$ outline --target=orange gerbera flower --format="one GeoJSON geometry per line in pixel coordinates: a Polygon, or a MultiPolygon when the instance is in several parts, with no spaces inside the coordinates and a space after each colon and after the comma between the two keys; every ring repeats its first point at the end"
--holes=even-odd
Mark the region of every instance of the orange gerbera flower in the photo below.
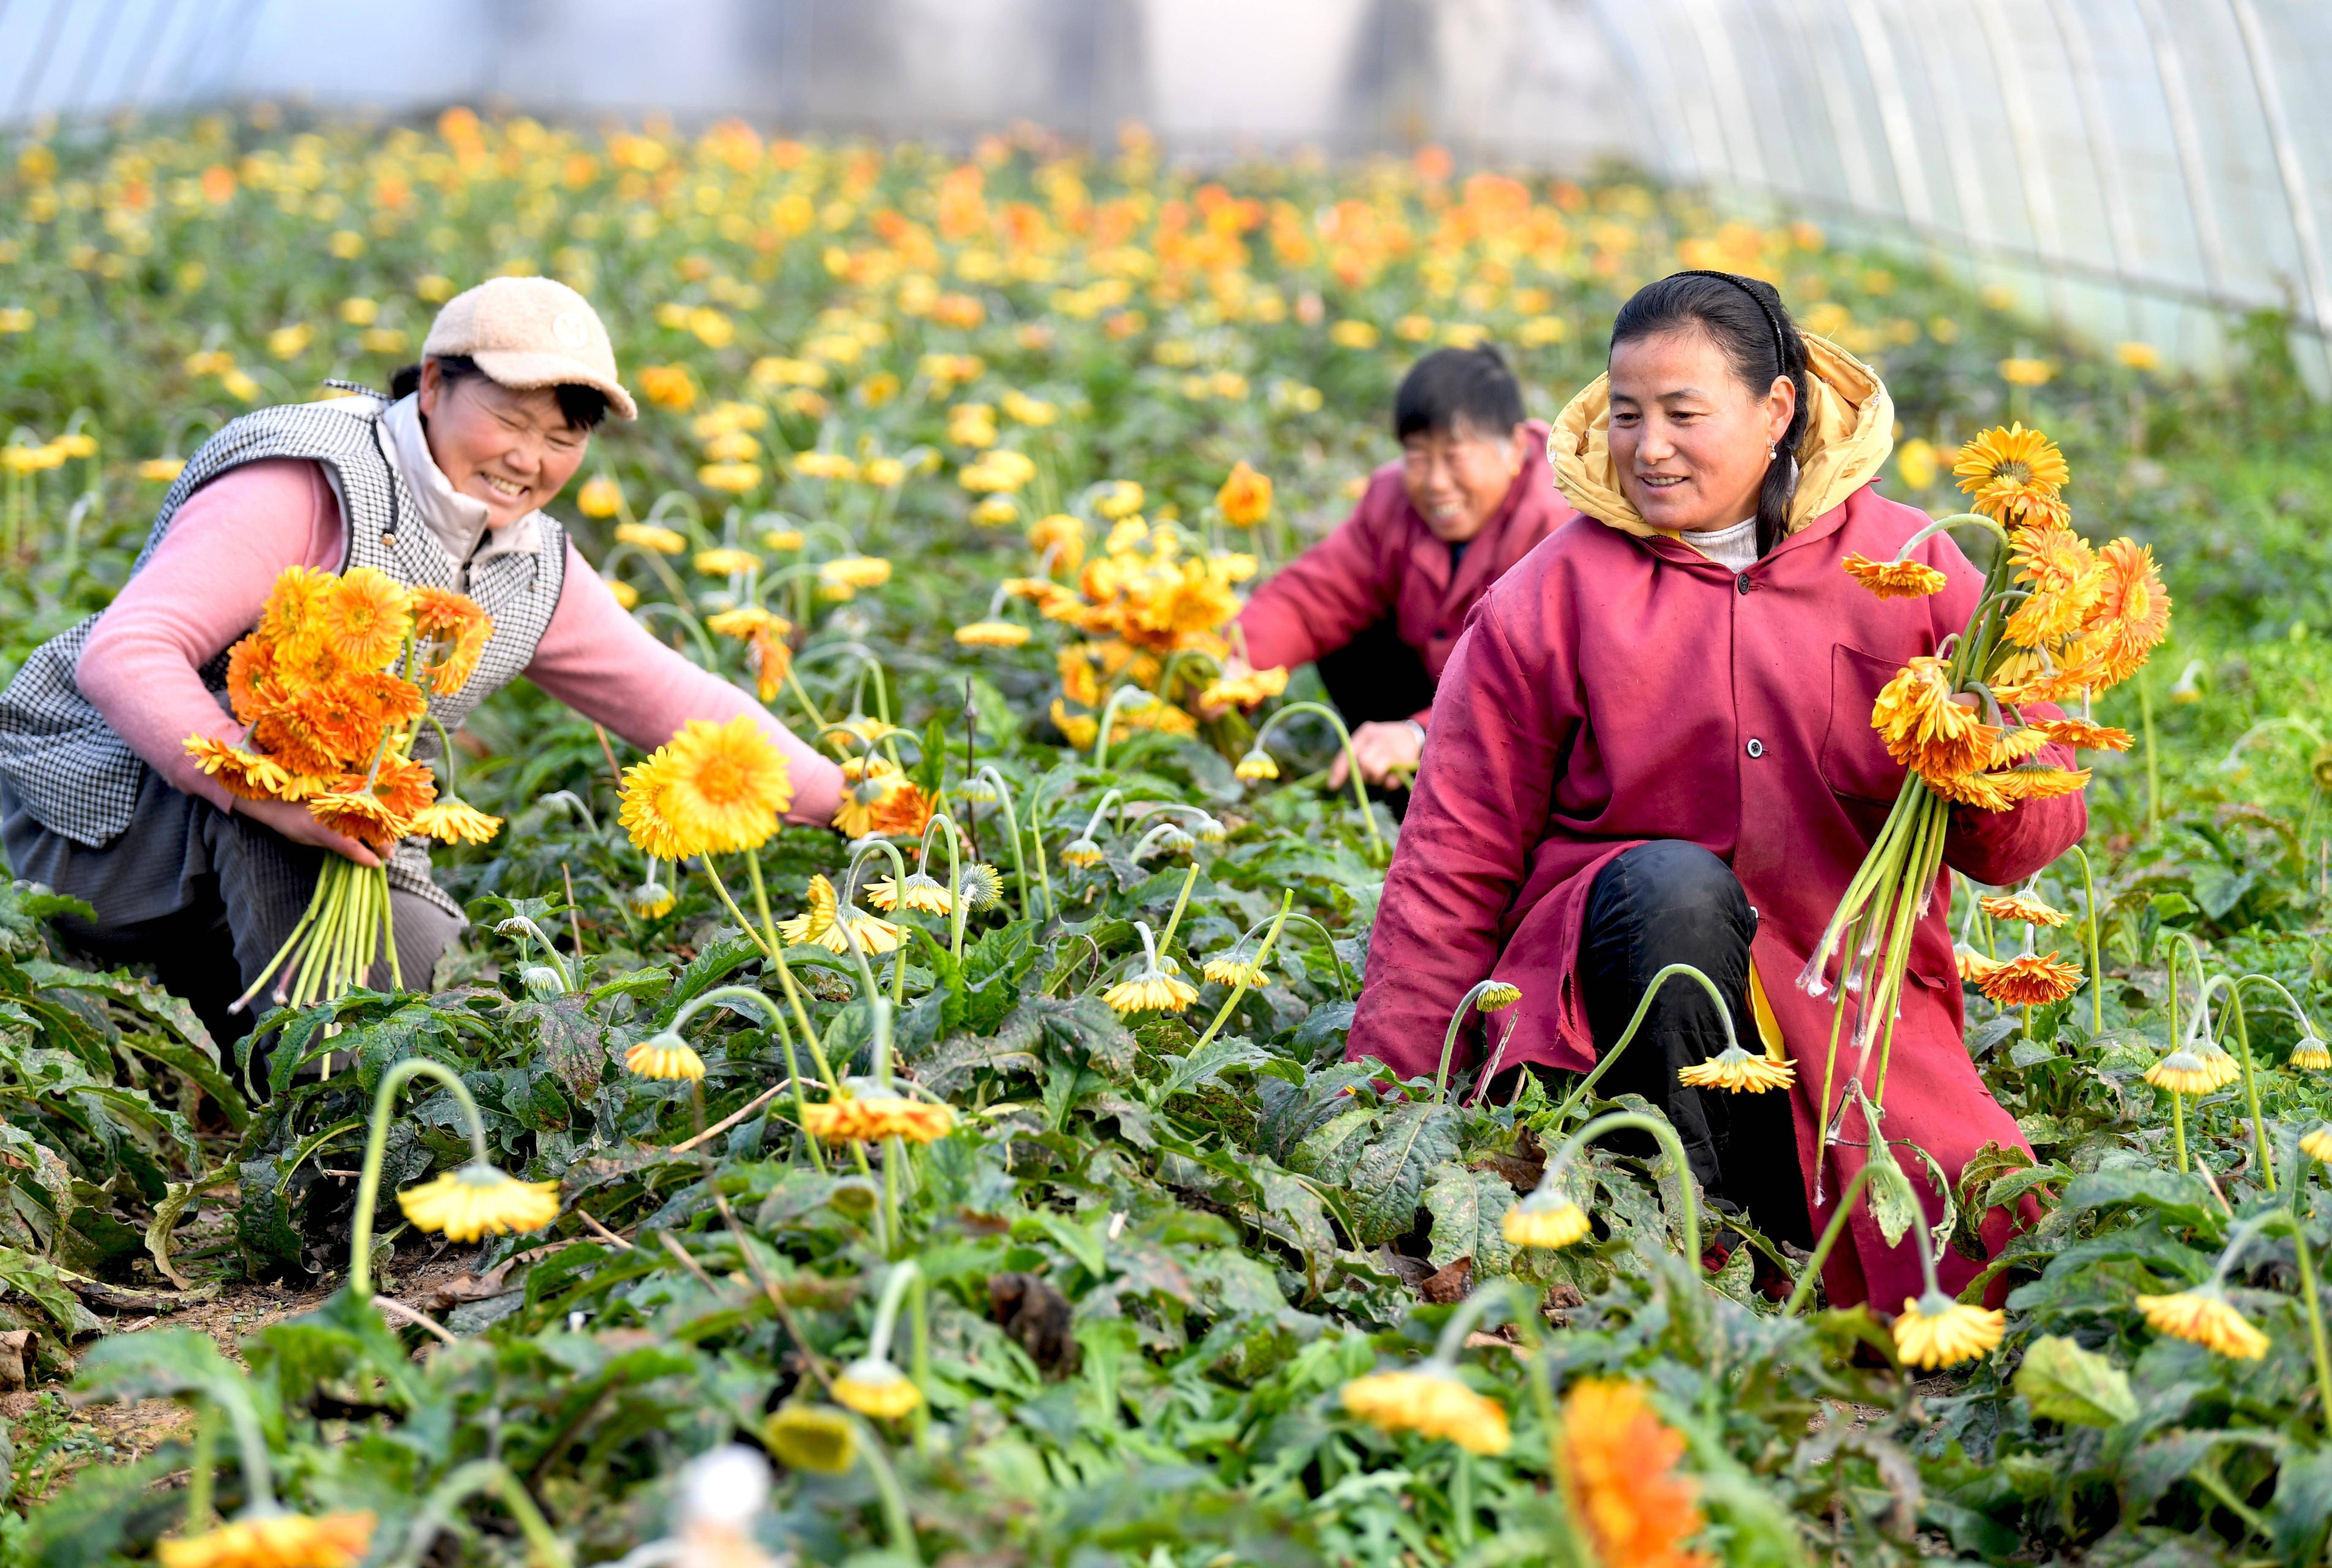
{"type": "Polygon", "coordinates": [[[1939,570],[1916,560],[1878,562],[1858,552],[1848,556],[1843,568],[1866,588],[1883,599],[1929,596],[1941,591],[1948,583],[1947,576],[1939,570]]]}
{"type": "MultiPolygon", "coordinates": [[[[311,748],[332,759],[341,769],[349,768],[368,760],[379,742],[381,730],[368,704],[361,701],[352,684],[344,680],[301,692],[292,703],[292,715],[311,748]]],[[[291,762],[299,771],[327,771],[291,762]]],[[[270,751],[280,749],[270,741],[270,751]]]]}
{"type": "Polygon", "coordinates": [[[1985,722],[1978,710],[1954,701],[1945,661],[1930,656],[1915,656],[1882,691],[1874,705],[1871,722],[1893,758],[1929,779],[1972,773],[1990,764],[2000,729],[1985,722]]]}
{"type": "Polygon", "coordinates": [[[282,701],[282,693],[274,674],[275,652],[272,643],[260,635],[243,636],[230,650],[226,681],[228,695],[236,718],[246,725],[253,723],[269,704],[282,701]]]}
{"type": "Polygon", "coordinates": [[[406,825],[377,796],[369,792],[335,789],[317,796],[308,803],[311,815],[323,827],[365,844],[379,853],[386,854],[404,834],[406,825]]]}
{"type": "Polygon", "coordinates": [[[1983,911],[1992,917],[2050,927],[2061,926],[2069,923],[2070,917],[2031,893],[2021,892],[2008,894],[1982,896],[1978,902],[1983,911]]]}
{"type": "Polygon", "coordinates": [[[290,778],[277,761],[216,738],[196,735],[188,737],[184,747],[203,772],[237,798],[253,800],[279,798],[290,778]]]}
{"type": "Polygon", "coordinates": [[[426,701],[419,688],[412,683],[382,670],[353,670],[338,684],[377,732],[403,728],[419,719],[426,710],[426,701]]]}
{"type": "Polygon", "coordinates": [[[2070,473],[2058,447],[2038,430],[2028,430],[2019,423],[2005,430],[1993,427],[1963,445],[1956,455],[1954,470],[1961,490],[1971,496],[1971,508],[2009,524],[2062,527],[2069,523],[2069,512],[2059,494],[2070,473]]]}
{"type": "Polygon", "coordinates": [[[931,799],[918,786],[908,782],[889,794],[871,813],[870,831],[888,837],[911,837],[920,835],[929,823],[932,810],[931,799]]]}
{"type": "Polygon", "coordinates": [[[394,751],[385,754],[370,773],[369,783],[365,776],[353,773],[344,776],[337,787],[345,791],[368,790],[399,818],[410,818],[435,799],[435,776],[430,769],[394,751]]]}
{"type": "Polygon", "coordinates": [[[2088,626],[2076,647],[2093,677],[2088,684],[2100,690],[2130,678],[2168,633],[2172,602],[2149,549],[2126,538],[2114,540],[2100,550],[2101,588],[2088,626]]]}
{"type": "Polygon", "coordinates": [[[2011,562],[2017,567],[2014,581],[2029,585],[2031,597],[2020,602],[2002,628],[2008,639],[2025,648],[2053,646],[2082,628],[2103,590],[2103,577],[2095,551],[2069,528],[2021,528],[2015,533],[2011,562]]]}
{"type": "Polygon", "coordinates": [[[2097,724],[2081,718],[2066,717],[2040,721],[2039,725],[2053,741],[2079,749],[2090,749],[2126,752],[2133,743],[2133,736],[2127,730],[2097,724]]]}
{"type": "Polygon", "coordinates": [[[1238,462],[1218,492],[1217,502],[1225,521],[1238,527],[1251,527],[1268,519],[1273,502],[1273,482],[1242,460],[1238,462]]]}
{"type": "Polygon", "coordinates": [[[436,656],[422,669],[433,693],[443,697],[461,691],[473,674],[493,631],[492,621],[483,608],[464,595],[425,585],[415,589],[414,618],[416,636],[432,648],[436,656]]]}
{"type": "Polygon", "coordinates": [[[2020,726],[2005,731],[1995,746],[1991,765],[1998,767],[2017,761],[2035,754],[2049,743],[2050,738],[2046,731],[2036,726],[2020,726]]]}
{"type": "Polygon", "coordinates": [[[413,629],[412,596],[405,586],[377,569],[357,566],[341,574],[316,608],[316,626],[323,640],[341,660],[360,668],[378,670],[394,658],[413,629]]]}
{"type": "Polygon", "coordinates": [[[2062,769],[2034,761],[2025,761],[1992,776],[2012,800],[2046,800],[2074,793],[2085,787],[2092,776],[2090,769],[2062,769]]]}
{"type": "Polygon", "coordinates": [[[272,673],[278,691],[292,697],[338,682],[346,671],[346,664],[321,636],[304,634],[277,641],[271,655],[272,673]]]}
{"type": "Polygon", "coordinates": [[[910,787],[896,765],[879,754],[846,758],[839,766],[846,787],[831,824],[848,839],[860,838],[875,830],[876,813],[895,792],[910,787]]]}
{"type": "Polygon", "coordinates": [[[2003,1006],[2043,1006],[2069,998],[2082,984],[2083,973],[2073,966],[2058,961],[2058,955],[2054,951],[2046,956],[2025,953],[2004,962],[1977,982],[1984,996],[2003,1006]]]}
{"type": "Polygon", "coordinates": [[[1686,1544],[1706,1527],[1693,1478],[1677,1471],[1687,1440],[1651,1409],[1640,1385],[1614,1380],[1587,1380],[1576,1386],[1564,1401],[1563,1439],[1572,1514],[1591,1538],[1599,1562],[1637,1568],[1712,1568],[1716,1559],[1686,1544]]]}
{"type": "Polygon", "coordinates": [[[1960,946],[1955,949],[1955,961],[1959,978],[1964,982],[1981,985],[1983,979],[2002,967],[2001,962],[1969,947],[1960,946]]]}
{"type": "Polygon", "coordinates": [[[1993,772],[1971,772],[1954,776],[1922,776],[1928,789],[1945,800],[1992,812],[2006,811],[2015,805],[2018,798],[2009,792],[2002,782],[2003,775],[1993,772]]]}
{"type": "Polygon", "coordinates": [[[331,571],[296,566],[285,569],[274,580],[262,615],[259,630],[265,638],[281,644],[304,633],[320,603],[337,580],[331,571]]]}

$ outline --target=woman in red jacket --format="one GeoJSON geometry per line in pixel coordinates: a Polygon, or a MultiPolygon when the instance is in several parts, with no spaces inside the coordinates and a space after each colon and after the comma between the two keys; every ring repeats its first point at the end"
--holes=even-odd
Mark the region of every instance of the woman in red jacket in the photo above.
{"type": "MultiPolygon", "coordinates": [[[[1546,536],[1565,512],[1544,465],[1532,460],[1546,438],[1545,425],[1526,422],[1521,387],[1494,348],[1480,346],[1428,353],[1406,374],[1395,395],[1393,425],[1403,456],[1375,472],[1352,517],[1257,589],[1238,618],[1247,662],[1233,658],[1229,673],[1316,662],[1331,698],[1352,729],[1354,751],[1365,782],[1379,787],[1415,770],[1438,679],[1469,611],[1487,588],[1546,536]]],[[[1343,785],[1347,764],[1340,751],[1329,779],[1331,789],[1343,785]]]]}
{"type": "MultiPolygon", "coordinates": [[[[1726,273],[1681,273],[1644,288],[1616,318],[1609,374],[1573,399],[1549,442],[1557,485],[1580,510],[1483,598],[1443,674],[1423,769],[1381,904],[1349,1050],[1410,1076],[1433,1073],[1446,1023],[1467,987],[1492,972],[1524,992],[1503,1063],[1584,1071],[1616,1038],[1658,968],[1688,961],[1717,983],[1744,1044],[1758,1040],[1761,1010],[1798,1072],[1791,1091],[1734,1095],[1680,1087],[1677,1073],[1723,1048],[1723,1028],[1704,992],[1672,981],[1599,1088],[1639,1094],[1667,1113],[1711,1200],[1802,1245],[1830,1216],[1809,1191],[1833,1202],[1861,1152],[1822,1141],[1830,1005],[1793,986],[1904,778],[1869,723],[1874,696],[1901,665],[1965,626],[1982,577],[1944,534],[1911,552],[1950,581],[1928,598],[1880,600],[1842,569],[1849,552],[1886,560],[1928,519],[1870,488],[1891,446],[1892,404],[1878,376],[1828,342],[1798,333],[1773,288],[1726,273]]],[[[1986,1142],[2027,1148],[2015,1123],[1987,1094],[1962,1043],[1962,996],[1947,928],[1948,872],[1915,933],[1886,1095],[1886,1135],[1924,1148],[1953,1178],[1986,1142]]],[[[1945,863],[1979,882],[2007,884],[2049,863],[2080,836],[2087,819],[2078,794],[1994,814],[1954,808],[1945,863]]],[[[1922,1288],[1912,1242],[1891,1248],[1860,1211],[1827,1270],[1832,1301],[1899,1301],[1922,1288]]],[[[1951,1251],[1941,1262],[1944,1288],[1955,1292],[1979,1266],[1951,1251]]],[[[2013,1218],[1995,1209],[1982,1232],[1996,1250],[2013,1218]]]]}

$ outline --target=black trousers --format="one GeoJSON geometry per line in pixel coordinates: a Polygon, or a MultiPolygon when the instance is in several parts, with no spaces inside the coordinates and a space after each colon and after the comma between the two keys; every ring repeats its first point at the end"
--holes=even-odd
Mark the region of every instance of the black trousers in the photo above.
{"type": "MultiPolygon", "coordinates": [[[[1389,617],[1365,628],[1343,647],[1322,655],[1315,664],[1331,700],[1351,730],[1367,722],[1405,721],[1432,704],[1436,685],[1419,654],[1400,639],[1394,621],[1389,617]]],[[[1403,818],[1411,793],[1407,788],[1388,790],[1370,786],[1370,798],[1385,802],[1396,820],[1403,818]]]]}
{"type": "MultiPolygon", "coordinates": [[[[1739,1043],[1754,1055],[1763,1051],[1748,995],[1750,946],[1757,919],[1744,890],[1725,861],[1695,843],[1662,839],[1625,851],[1599,874],[1590,890],[1579,969],[1585,1005],[1599,1053],[1609,1053],[1621,1037],[1652,977],[1670,963],[1690,963],[1707,976],[1725,998],[1739,1043]]],[[[1726,1033],[1706,991],[1686,975],[1662,984],[1636,1035],[1596,1085],[1604,1097],[1637,1094],[1663,1112],[1678,1133],[1694,1174],[1718,1210],[1746,1215],[1765,1235],[1805,1248],[1812,1241],[1795,1142],[1790,1094],[1778,1089],[1754,1094],[1684,1087],[1677,1072],[1722,1053],[1726,1033]]],[[[1612,1143],[1649,1155],[1654,1146],[1648,1135],[1630,1134],[1612,1143]]]]}

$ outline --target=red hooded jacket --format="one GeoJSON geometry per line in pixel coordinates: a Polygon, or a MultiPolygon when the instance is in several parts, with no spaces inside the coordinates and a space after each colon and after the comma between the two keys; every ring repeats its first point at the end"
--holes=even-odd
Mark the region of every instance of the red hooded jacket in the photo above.
{"type": "MultiPolygon", "coordinates": [[[[1258,588],[1238,616],[1249,664],[1257,669],[1298,666],[1341,647],[1391,613],[1401,640],[1420,654],[1428,672],[1438,683],[1471,610],[1486,590],[1533,549],[1570,512],[1545,464],[1528,461],[1453,573],[1448,545],[1435,536],[1408,498],[1398,461],[1376,470],[1352,517],[1258,588]]],[[[1528,424],[1530,451],[1541,450],[1549,432],[1543,421],[1528,424]]],[[[1421,724],[1429,722],[1429,708],[1413,716],[1421,724]]]]}

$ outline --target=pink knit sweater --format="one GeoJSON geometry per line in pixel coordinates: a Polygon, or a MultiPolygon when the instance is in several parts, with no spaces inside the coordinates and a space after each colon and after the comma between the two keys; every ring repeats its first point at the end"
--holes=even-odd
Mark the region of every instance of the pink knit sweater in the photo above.
{"type": "MultiPolygon", "coordinates": [[[[274,459],[241,466],[206,484],[181,506],[151,559],[131,578],[95,626],[76,668],[76,684],[118,734],[174,788],[232,812],[235,799],[196,767],[182,744],[193,733],[238,739],[243,730],[205,687],[196,672],[253,626],[279,573],[291,564],[337,570],[343,558],[344,527],[338,499],[319,465],[310,462],[274,459]]],[[[813,751],[745,693],[657,641],[626,612],[569,541],[563,586],[556,609],[525,674],[546,693],[645,751],[661,745],[688,719],[723,721],[750,713],[788,758],[795,789],[789,821],[822,826],[831,822],[843,785],[836,763],[813,751]]]]}

